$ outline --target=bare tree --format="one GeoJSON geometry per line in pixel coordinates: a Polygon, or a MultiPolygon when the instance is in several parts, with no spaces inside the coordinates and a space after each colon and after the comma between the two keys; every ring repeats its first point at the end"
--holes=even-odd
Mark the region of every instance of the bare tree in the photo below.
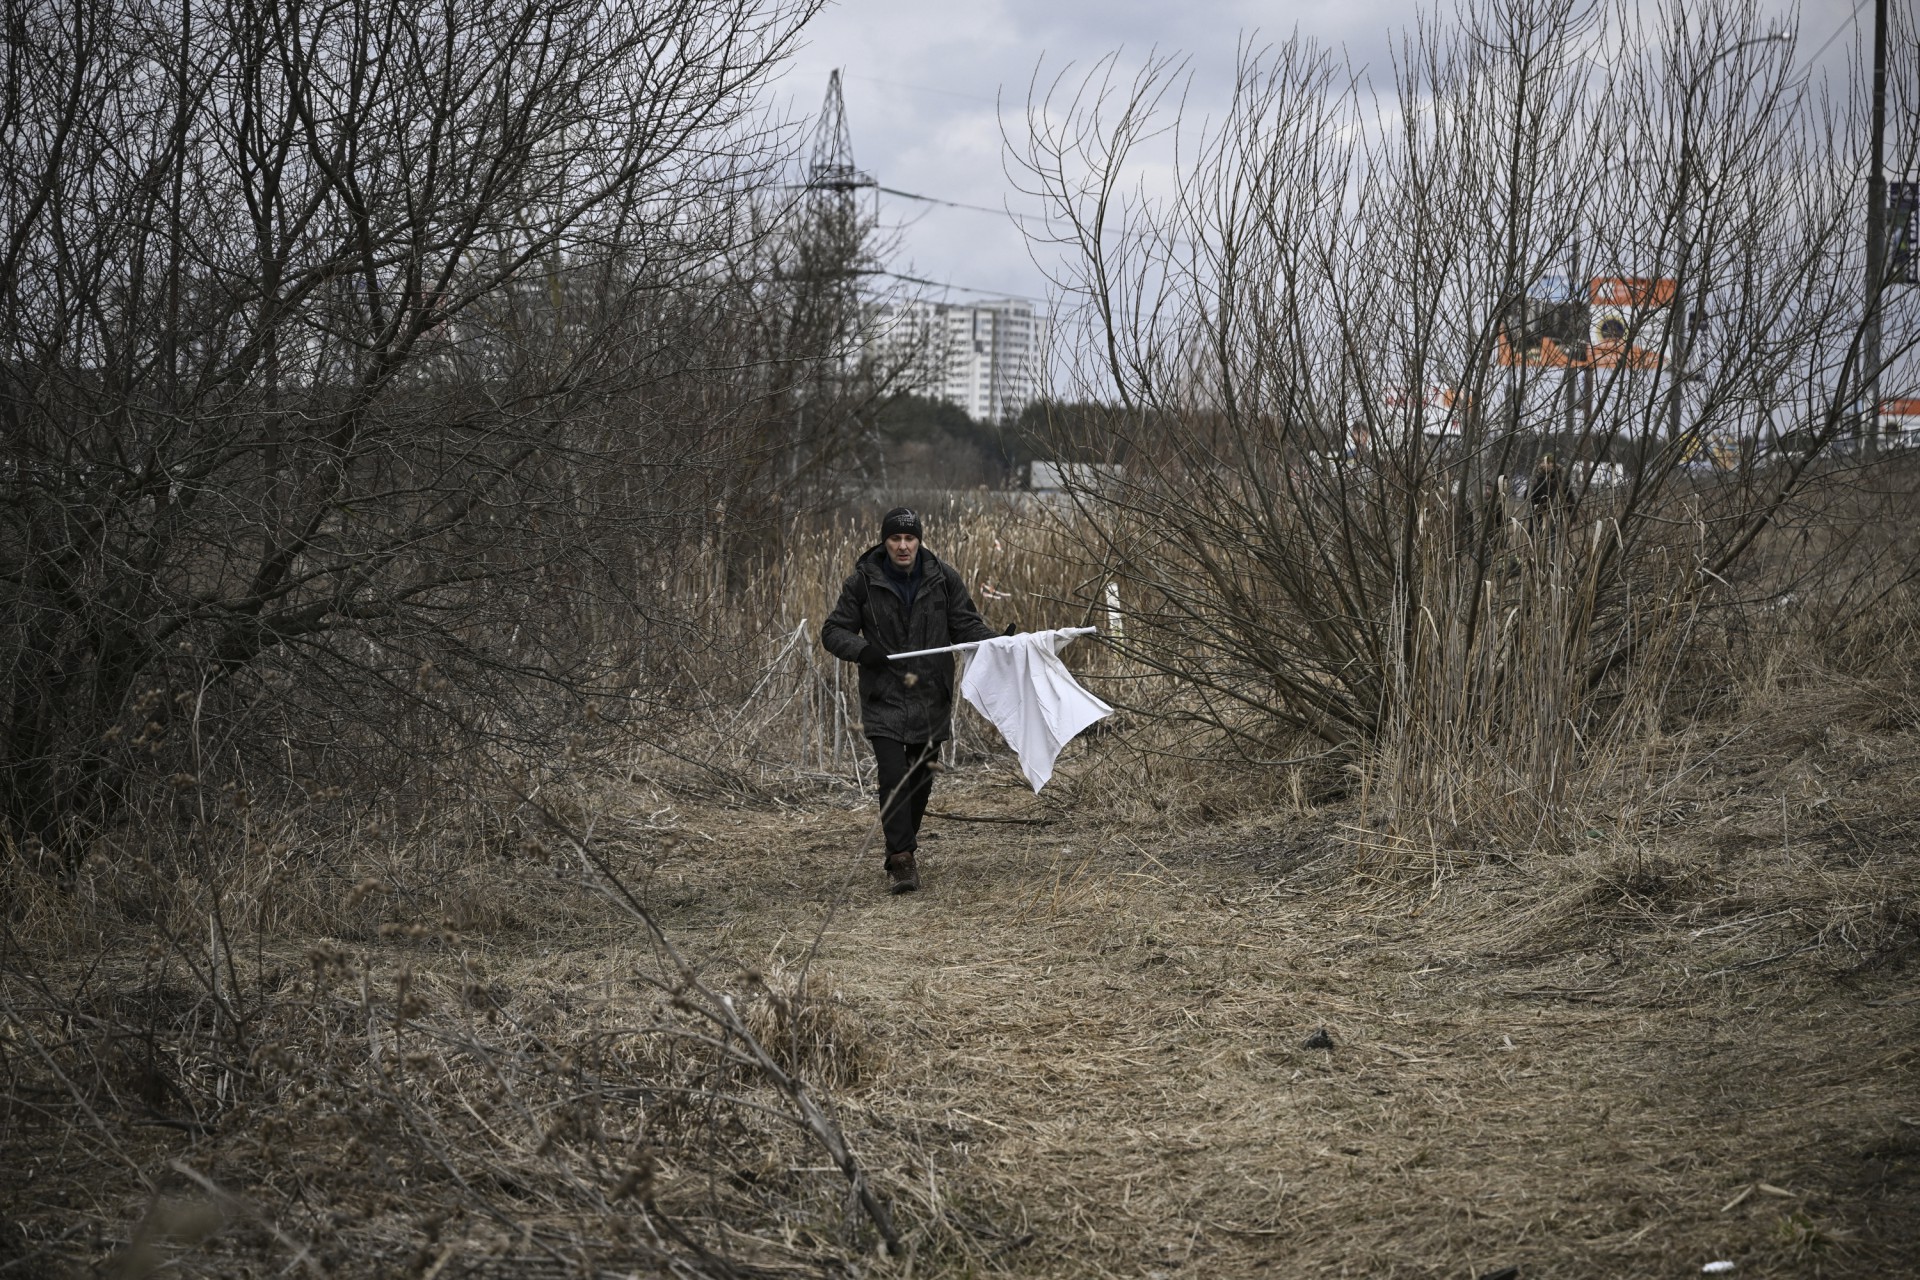
{"type": "Polygon", "coordinates": [[[504,10],[480,0],[367,0],[349,5],[94,1],[9,6],[0,139],[0,561],[0,809],[11,832],[54,841],[113,811],[132,765],[155,755],[198,773],[243,735],[279,755],[345,743],[347,723],[385,730],[412,754],[461,740],[531,741],[599,694],[606,714],[668,686],[676,618],[645,599],[652,570],[704,522],[762,412],[742,365],[730,269],[754,234],[742,194],[777,162],[786,137],[757,107],[757,89],[816,7],[813,0],[541,0],[504,10]]]}
{"type": "MultiPolygon", "coordinates": [[[[1127,83],[1114,59],[1039,96],[1030,109],[1024,169],[1056,214],[1050,241],[1069,250],[1056,285],[1083,305],[1077,367],[1086,392],[1117,406],[1059,447],[1123,464],[1077,494],[1129,604],[1128,651],[1187,689],[1177,707],[1272,757],[1303,735],[1349,760],[1386,743],[1462,735],[1515,762],[1550,800],[1574,770],[1577,744],[1630,705],[1622,674],[1658,670],[1699,612],[1782,586],[1736,583],[1736,572],[1785,521],[1822,467],[1765,451],[1782,425],[1808,424],[1821,445],[1844,436],[1863,379],[1857,264],[1859,131],[1794,72],[1791,41],[1763,31],[1746,5],[1681,5],[1649,18],[1633,5],[1483,2],[1407,37],[1386,98],[1306,42],[1243,51],[1230,105],[1211,128],[1181,117],[1186,88],[1178,60],[1154,60],[1127,83]],[[1541,455],[1560,453],[1564,477],[1537,508],[1511,499],[1541,455]],[[1171,176],[1154,189],[1133,185],[1146,160],[1171,176]]],[[[1888,321],[1889,353],[1913,347],[1912,306],[1888,321]]]]}
{"type": "Polygon", "coordinates": [[[741,352],[753,363],[753,382],[763,397],[760,448],[737,474],[728,520],[752,530],[766,517],[797,512],[838,498],[847,479],[870,476],[874,468],[874,415],[900,382],[901,360],[883,355],[871,342],[871,283],[891,247],[877,229],[876,217],[842,192],[783,187],[781,199],[760,201],[754,212],[763,233],[754,239],[755,252],[736,262],[736,285],[753,304],[742,308],[741,352]]]}
{"type": "MultiPolygon", "coordinates": [[[[882,231],[871,195],[876,179],[857,168],[837,70],[832,74],[802,167],[780,190],[781,198],[758,208],[768,233],[756,240],[761,252],[742,264],[743,278],[751,281],[757,298],[748,344],[758,355],[768,403],[767,449],[751,479],[773,512],[797,512],[842,498],[849,482],[870,481],[883,469],[876,419],[879,409],[897,394],[914,353],[882,338],[880,319],[888,289],[875,289],[898,238],[882,231]]],[[[756,512],[750,501],[740,513],[750,521],[756,512]]]]}

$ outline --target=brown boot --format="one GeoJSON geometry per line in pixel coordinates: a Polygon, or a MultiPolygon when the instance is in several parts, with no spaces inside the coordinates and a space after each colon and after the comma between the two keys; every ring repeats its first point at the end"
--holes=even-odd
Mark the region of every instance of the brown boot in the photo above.
{"type": "Polygon", "coordinates": [[[899,894],[915,891],[921,886],[915,858],[912,852],[889,853],[885,861],[885,869],[890,881],[889,888],[890,893],[899,894]]]}

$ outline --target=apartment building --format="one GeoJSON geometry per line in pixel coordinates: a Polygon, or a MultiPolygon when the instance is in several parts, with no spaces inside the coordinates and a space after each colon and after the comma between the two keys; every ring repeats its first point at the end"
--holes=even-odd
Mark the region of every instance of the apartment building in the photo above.
{"type": "Polygon", "coordinates": [[[904,388],[917,394],[952,402],[978,421],[994,422],[1017,414],[1043,393],[1049,321],[1027,301],[1007,299],[964,304],[917,300],[877,305],[870,316],[873,350],[884,362],[902,365],[904,388]]]}

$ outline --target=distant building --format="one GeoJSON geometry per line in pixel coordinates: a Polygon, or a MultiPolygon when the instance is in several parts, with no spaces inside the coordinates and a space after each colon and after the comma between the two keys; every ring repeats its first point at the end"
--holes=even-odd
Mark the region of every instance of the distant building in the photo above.
{"type": "Polygon", "coordinates": [[[1878,425],[1882,446],[1889,448],[1911,448],[1920,443],[1920,397],[1884,398],[1879,405],[1878,425]]]}
{"type": "Polygon", "coordinates": [[[884,363],[901,362],[904,390],[953,403],[978,421],[995,422],[1018,414],[1043,393],[1049,321],[1028,302],[1010,299],[961,304],[918,300],[878,305],[871,314],[872,349],[884,363]]]}

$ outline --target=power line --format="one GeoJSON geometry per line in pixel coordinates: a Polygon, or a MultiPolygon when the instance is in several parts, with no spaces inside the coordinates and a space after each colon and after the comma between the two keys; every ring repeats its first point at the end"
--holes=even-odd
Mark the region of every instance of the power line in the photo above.
{"type": "Polygon", "coordinates": [[[986,103],[998,106],[998,100],[979,95],[921,85],[916,85],[879,78],[849,73],[845,78],[918,92],[928,93],[986,103]]]}
{"type": "MultiPolygon", "coordinates": [[[[867,185],[884,194],[941,206],[996,215],[1020,221],[1045,222],[1044,216],[1014,213],[1003,208],[999,209],[943,199],[879,185],[870,180],[860,185],[867,185]]],[[[775,184],[781,189],[796,190],[816,189],[816,184],[812,182],[775,184]]]]}
{"type": "Polygon", "coordinates": [[[792,283],[811,283],[857,279],[863,277],[876,276],[944,290],[952,290],[1046,304],[1048,299],[1004,290],[962,285],[899,273],[880,267],[848,267],[828,270],[789,273],[776,271],[768,278],[775,282],[792,283]]]}
{"type": "Polygon", "coordinates": [[[1828,39],[1811,55],[1806,60],[1805,66],[1808,70],[1849,27],[1856,27],[1860,10],[1864,7],[1866,0],[1857,0],[1853,10],[1828,39]]]}
{"type": "Polygon", "coordinates": [[[1045,221],[1043,217],[1014,213],[1004,209],[998,209],[923,195],[878,185],[877,190],[883,193],[922,202],[965,210],[999,215],[1019,221],[1045,221]]]}
{"type": "Polygon", "coordinates": [[[942,289],[973,293],[1046,304],[1048,299],[997,289],[988,289],[911,276],[886,270],[874,270],[863,273],[882,276],[904,282],[942,289]]]}

